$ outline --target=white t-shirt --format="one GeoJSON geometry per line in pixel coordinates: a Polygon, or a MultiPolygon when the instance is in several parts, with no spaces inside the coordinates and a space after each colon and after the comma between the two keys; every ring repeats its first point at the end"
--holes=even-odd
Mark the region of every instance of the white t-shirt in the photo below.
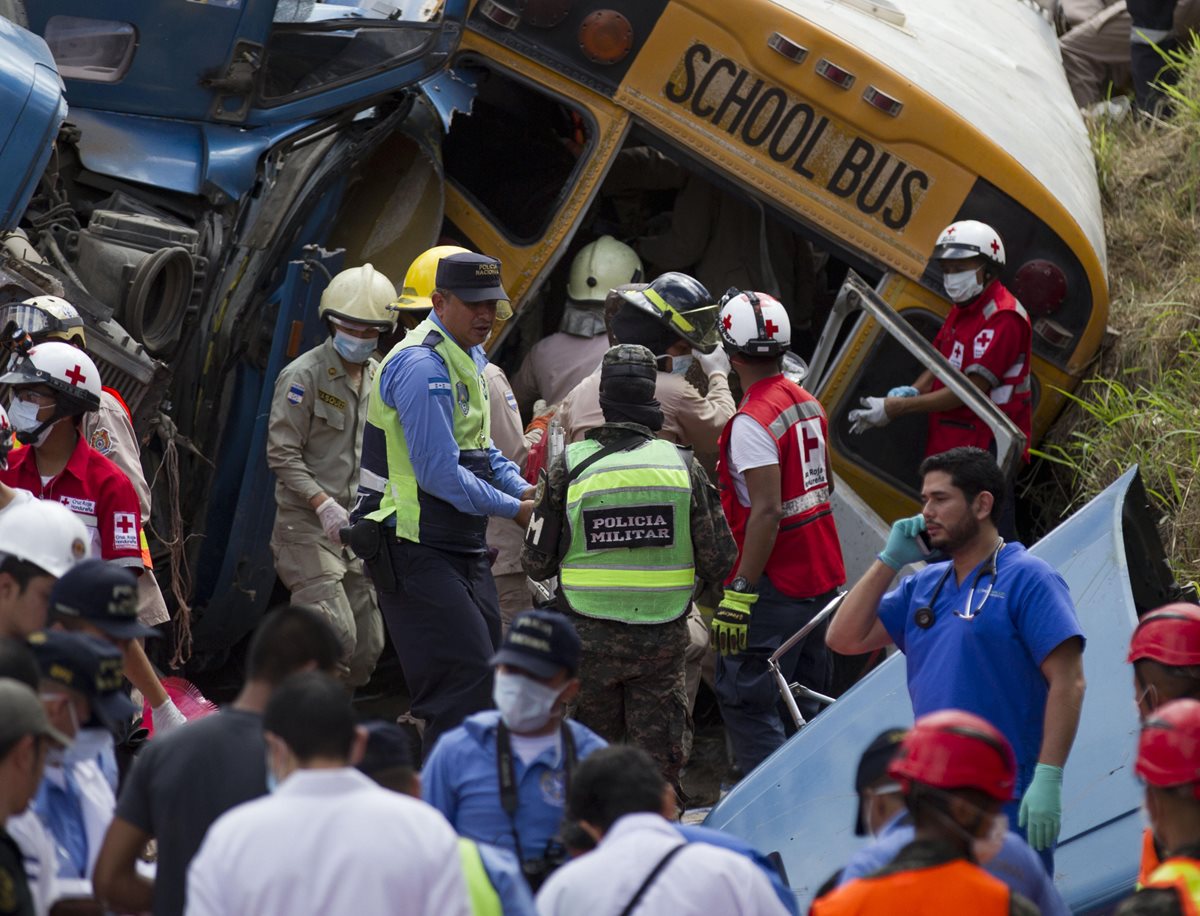
{"type": "Polygon", "coordinates": [[[730,435],[729,452],[730,470],[737,498],[742,506],[751,506],[744,475],[747,470],[779,464],[780,460],[777,444],[767,429],[748,414],[738,414],[734,418],[730,435]]]}
{"type": "Polygon", "coordinates": [[[510,733],[510,742],[513,753],[527,766],[545,750],[551,748],[557,748],[560,740],[560,730],[556,730],[548,735],[532,736],[525,736],[510,733]]]}

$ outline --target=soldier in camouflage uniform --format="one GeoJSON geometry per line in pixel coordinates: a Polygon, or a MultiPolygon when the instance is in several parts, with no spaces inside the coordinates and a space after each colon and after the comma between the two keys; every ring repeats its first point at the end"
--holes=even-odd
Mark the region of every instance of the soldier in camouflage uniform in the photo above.
{"type": "Polygon", "coordinates": [[[655,437],[664,420],[654,395],[657,374],[654,356],[646,347],[625,344],[610,348],[602,363],[600,398],[606,422],[554,459],[543,475],[521,558],[526,572],[535,580],[559,576],[558,604],[571,615],[582,642],[581,689],[574,717],[611,742],[626,741],[647,749],[675,787],[688,751],[686,733],[685,653],[688,645],[687,615],[696,579],[723,581],[736,559],[736,546],[708,476],[687,450],[655,437]]]}

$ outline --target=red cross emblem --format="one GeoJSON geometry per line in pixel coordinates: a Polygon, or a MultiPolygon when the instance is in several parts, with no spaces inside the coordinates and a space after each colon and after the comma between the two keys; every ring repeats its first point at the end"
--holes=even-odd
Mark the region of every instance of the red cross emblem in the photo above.
{"type": "Polygon", "coordinates": [[[770,337],[773,337],[779,331],[779,327],[771,320],[766,320],[764,326],[766,334],[770,337]]]}
{"type": "Polygon", "coordinates": [[[71,381],[73,386],[77,386],[86,381],[86,376],[82,375],[81,365],[76,365],[74,368],[66,373],[66,378],[71,381]]]}
{"type": "Polygon", "coordinates": [[[993,239],[990,245],[992,249],[994,254],[998,254],[1000,247],[998,240],[993,239]]]}
{"type": "Polygon", "coordinates": [[[726,331],[730,331],[733,321],[731,315],[727,314],[722,320],[723,326],[726,331]]]}
{"type": "Polygon", "coordinates": [[[131,535],[136,531],[136,527],[134,523],[134,517],[132,513],[115,513],[115,528],[118,533],[124,535],[131,535]]]}
{"type": "Polygon", "coordinates": [[[802,446],[804,453],[804,462],[807,464],[813,451],[821,447],[821,439],[813,434],[806,425],[802,425],[800,431],[800,437],[802,446]]]}
{"type": "Polygon", "coordinates": [[[945,234],[952,237],[956,231],[956,226],[952,225],[946,229],[945,234]]]}

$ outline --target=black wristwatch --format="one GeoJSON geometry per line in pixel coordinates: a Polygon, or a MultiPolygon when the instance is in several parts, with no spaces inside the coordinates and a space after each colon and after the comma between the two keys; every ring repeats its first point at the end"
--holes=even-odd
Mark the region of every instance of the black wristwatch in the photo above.
{"type": "Polygon", "coordinates": [[[727,586],[728,590],[741,593],[756,593],[757,589],[749,581],[745,576],[736,576],[727,586]]]}

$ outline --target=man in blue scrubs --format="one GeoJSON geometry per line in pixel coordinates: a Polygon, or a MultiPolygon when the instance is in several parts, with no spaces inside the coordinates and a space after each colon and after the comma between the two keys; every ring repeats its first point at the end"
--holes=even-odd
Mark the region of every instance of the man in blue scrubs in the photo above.
{"type": "Polygon", "coordinates": [[[950,707],[972,712],[991,722],[1011,742],[1018,760],[1017,798],[1007,812],[1052,872],[1052,854],[1061,824],[1061,773],[1076,734],[1085,687],[1082,662],[1084,640],[1066,583],[1052,567],[1027,553],[1021,543],[1005,543],[996,530],[1005,480],[991,455],[977,448],[957,448],[926,458],[919,470],[922,481],[922,514],[895,522],[884,550],[849,593],[829,626],[826,643],[835,651],[854,655],[895,643],[907,657],[908,685],[915,717],[950,707]],[[929,564],[888,592],[895,572],[924,558],[917,538],[921,533],[950,560],[929,564]]]}

